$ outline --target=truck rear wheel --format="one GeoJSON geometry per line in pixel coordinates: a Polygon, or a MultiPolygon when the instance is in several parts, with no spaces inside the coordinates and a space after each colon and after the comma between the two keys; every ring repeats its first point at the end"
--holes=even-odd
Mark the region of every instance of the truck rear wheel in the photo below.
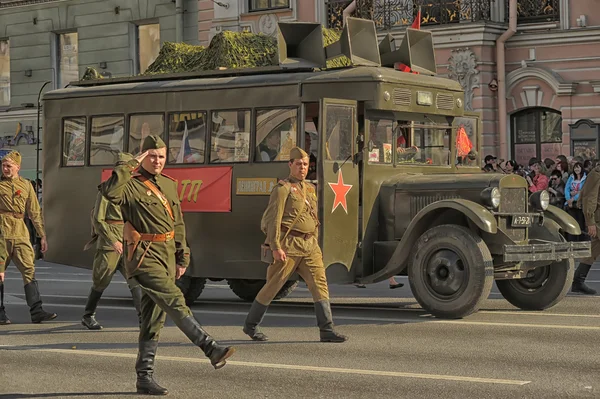
{"type": "Polygon", "coordinates": [[[567,294],[572,284],[574,273],[574,259],[567,259],[542,267],[532,270],[531,276],[523,279],[505,280],[496,281],[497,287],[505,299],[513,305],[524,310],[543,310],[552,307],[563,299],[567,294]]]}
{"type": "MultiPolygon", "coordinates": [[[[233,279],[227,279],[228,283],[233,292],[240,298],[246,301],[253,302],[259,292],[266,283],[266,280],[233,279]]],[[[287,281],[273,300],[278,300],[286,297],[297,287],[298,281],[287,281]]]]}
{"type": "Polygon", "coordinates": [[[176,279],[176,284],[180,289],[184,295],[185,301],[187,306],[191,306],[200,295],[205,287],[206,282],[205,278],[194,277],[183,275],[177,281],[176,279]]]}
{"type": "Polygon", "coordinates": [[[419,237],[411,255],[411,261],[408,267],[408,275],[412,292],[419,304],[436,317],[447,318],[460,318],[470,315],[478,310],[483,300],[487,299],[493,284],[493,262],[491,254],[484,241],[467,228],[455,225],[440,225],[432,228],[419,237]]]}

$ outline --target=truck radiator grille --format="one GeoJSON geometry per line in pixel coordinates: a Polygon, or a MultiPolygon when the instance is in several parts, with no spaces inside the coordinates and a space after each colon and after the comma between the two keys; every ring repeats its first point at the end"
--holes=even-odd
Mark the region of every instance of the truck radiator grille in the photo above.
{"type": "MultiPolygon", "coordinates": [[[[499,208],[499,212],[518,213],[527,213],[527,207],[528,197],[526,188],[501,188],[501,202],[499,208]]],[[[498,222],[498,227],[510,238],[515,241],[521,241],[526,239],[526,228],[515,228],[511,227],[511,216],[500,216],[498,222]]]]}

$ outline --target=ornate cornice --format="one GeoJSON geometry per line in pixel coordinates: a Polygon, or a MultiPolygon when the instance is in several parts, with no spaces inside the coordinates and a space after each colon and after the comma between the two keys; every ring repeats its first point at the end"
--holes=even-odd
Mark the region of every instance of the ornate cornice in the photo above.
{"type": "Polygon", "coordinates": [[[561,76],[554,72],[538,67],[530,67],[526,66],[515,70],[507,74],[506,79],[507,88],[506,92],[509,93],[519,81],[529,78],[536,78],[545,82],[552,87],[557,96],[569,96],[575,94],[576,87],[577,83],[571,82],[565,82],[561,76]]]}

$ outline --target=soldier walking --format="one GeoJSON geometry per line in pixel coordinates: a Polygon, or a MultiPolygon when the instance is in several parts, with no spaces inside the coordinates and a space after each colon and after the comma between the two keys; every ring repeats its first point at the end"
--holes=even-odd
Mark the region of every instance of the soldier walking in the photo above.
{"type": "MultiPolygon", "coordinates": [[[[101,324],[95,318],[96,309],[103,293],[110,283],[117,267],[127,281],[132,295],[134,306],[137,312],[139,321],[141,321],[141,308],[140,308],[142,293],[139,285],[135,285],[133,280],[128,279],[121,263],[123,250],[123,221],[120,207],[110,202],[99,192],[97,196],[92,216],[93,237],[83,250],[87,250],[96,244],[96,250],[93,262],[92,287],[86,305],[82,323],[86,327],[91,330],[99,330],[103,328],[101,324]]],[[[121,153],[116,166],[124,164],[133,158],[130,154],[121,153]]]]}
{"type": "Polygon", "coordinates": [[[294,147],[290,152],[289,162],[290,174],[288,178],[280,182],[273,190],[260,226],[266,235],[266,242],[272,251],[274,262],[267,268],[267,282],[258,294],[246,318],[243,331],[255,341],[267,341],[268,337],[259,330],[259,326],[272,300],[293,273],[297,272],[306,283],[313,297],[316,316],[319,329],[321,342],[345,342],[347,337],[334,331],[326,276],[321,251],[318,244],[318,231],[317,200],[315,186],[305,180],[309,166],[309,155],[299,147],[294,147]]]}
{"type": "MultiPolygon", "coordinates": [[[[16,151],[12,151],[2,159],[2,177],[0,181],[0,212],[1,230],[6,247],[7,257],[6,261],[0,264],[0,273],[4,273],[6,267],[12,259],[22,275],[27,304],[30,308],[31,319],[33,323],[39,323],[57,318],[57,314],[44,311],[35,274],[35,255],[31,244],[29,232],[24,221],[25,214],[30,218],[37,233],[41,238],[41,253],[47,252],[47,243],[37,195],[31,183],[27,180],[19,176],[21,161],[21,154],[16,151]]],[[[10,323],[4,311],[5,324],[10,323]]]]}
{"type": "Polygon", "coordinates": [[[136,362],[137,392],[142,394],[165,395],[169,392],[153,380],[155,358],[160,333],[167,314],[191,342],[200,347],[215,369],[223,367],[236,349],[219,345],[200,325],[186,305],[182,292],[174,282],[183,275],[189,263],[189,250],[186,244],[185,229],[176,183],[172,178],[162,174],[166,159],[166,145],[159,136],[152,135],[145,138],[140,155],[126,163],[115,167],[111,177],[101,185],[102,194],[111,202],[120,206],[124,222],[125,264],[127,275],[142,288],[141,310],[142,318],[140,327],[138,356],[136,362]],[[139,173],[132,173],[139,167],[139,173]]]}
{"type": "Polygon", "coordinates": [[[585,222],[591,241],[591,257],[586,259],[582,259],[575,272],[572,288],[572,292],[590,295],[595,295],[596,291],[584,284],[592,265],[600,254],[600,239],[598,236],[600,221],[600,166],[596,166],[587,176],[585,184],[584,184],[580,195],[585,222]]]}

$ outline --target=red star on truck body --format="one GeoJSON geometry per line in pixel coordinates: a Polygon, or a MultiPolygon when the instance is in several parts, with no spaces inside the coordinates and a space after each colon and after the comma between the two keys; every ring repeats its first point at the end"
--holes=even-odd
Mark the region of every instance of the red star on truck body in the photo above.
{"type": "Polygon", "coordinates": [[[347,204],[347,194],[353,186],[348,184],[344,184],[341,168],[339,171],[337,183],[328,183],[328,184],[334,193],[335,197],[333,202],[332,213],[334,212],[336,208],[340,205],[342,206],[346,213],[348,213],[347,204]]]}

